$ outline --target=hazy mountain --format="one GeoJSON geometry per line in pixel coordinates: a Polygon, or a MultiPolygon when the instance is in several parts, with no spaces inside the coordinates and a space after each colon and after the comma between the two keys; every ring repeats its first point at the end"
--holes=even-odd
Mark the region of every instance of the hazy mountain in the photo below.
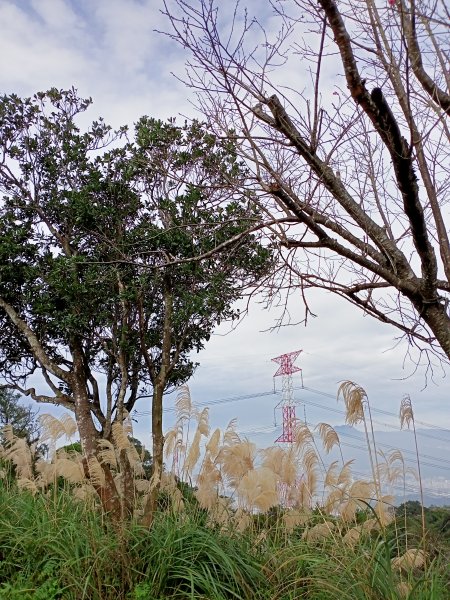
{"type": "MultiPolygon", "coordinates": [[[[450,431],[445,429],[417,429],[417,440],[425,505],[450,505],[450,431]]],[[[342,453],[345,461],[355,459],[352,468],[355,477],[371,478],[371,469],[365,434],[363,430],[346,425],[334,427],[340,437],[342,453]]],[[[380,463],[385,462],[391,452],[398,449],[402,453],[406,469],[413,469],[417,473],[418,469],[417,465],[414,435],[410,430],[375,431],[374,435],[378,454],[376,460],[380,463]]],[[[405,487],[402,479],[397,480],[388,491],[396,496],[397,504],[406,500],[420,500],[418,480],[410,473],[406,479],[405,487]]],[[[261,433],[254,437],[249,434],[249,438],[262,448],[274,445],[274,440],[280,433],[279,428],[268,433],[261,433]]],[[[328,456],[321,452],[325,464],[329,464],[335,460],[342,460],[339,451],[335,449],[328,456]]],[[[401,461],[397,461],[394,466],[402,467],[401,461]]],[[[320,439],[317,446],[321,448],[320,439]]]]}

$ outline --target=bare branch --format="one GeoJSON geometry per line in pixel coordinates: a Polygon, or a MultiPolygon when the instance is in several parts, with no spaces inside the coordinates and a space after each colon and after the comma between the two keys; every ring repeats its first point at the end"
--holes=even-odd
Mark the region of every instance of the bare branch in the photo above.
{"type": "Polygon", "coordinates": [[[45,370],[51,373],[66,383],[70,383],[72,380],[72,374],[62,369],[50,359],[35,334],[25,321],[19,315],[11,305],[2,298],[0,298],[0,307],[4,309],[6,313],[12,322],[26,338],[36,358],[45,370]]]}

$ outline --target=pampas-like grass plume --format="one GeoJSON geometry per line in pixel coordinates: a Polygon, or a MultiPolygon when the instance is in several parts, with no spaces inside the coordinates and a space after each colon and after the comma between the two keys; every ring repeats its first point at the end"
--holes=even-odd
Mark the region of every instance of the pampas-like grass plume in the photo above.
{"type": "Polygon", "coordinates": [[[221,435],[221,431],[218,427],[213,433],[208,441],[206,445],[206,452],[211,456],[215,457],[218,453],[221,435]]]}
{"type": "Polygon", "coordinates": [[[375,491],[374,483],[361,480],[357,480],[344,492],[343,496],[347,500],[339,507],[339,512],[341,519],[345,522],[353,521],[355,519],[357,511],[361,509],[365,510],[373,498],[375,491]]]}
{"type": "Polygon", "coordinates": [[[236,512],[234,516],[235,527],[238,532],[242,532],[249,528],[252,523],[252,518],[250,514],[246,511],[241,508],[239,508],[236,512]]]}
{"type": "Polygon", "coordinates": [[[291,445],[286,449],[282,448],[278,446],[274,446],[261,451],[261,454],[263,458],[262,466],[270,469],[275,473],[276,473],[280,482],[290,487],[294,486],[297,478],[297,458],[294,447],[291,445]]]}
{"type": "Polygon", "coordinates": [[[340,488],[336,488],[329,493],[325,499],[324,504],[324,509],[327,514],[333,514],[341,504],[344,498],[345,490],[340,488]]]}
{"type": "Polygon", "coordinates": [[[346,409],[346,423],[350,425],[354,425],[364,421],[364,402],[367,398],[367,395],[364,389],[352,381],[344,381],[338,389],[338,400],[342,395],[346,409]]]}
{"type": "Polygon", "coordinates": [[[73,495],[76,499],[85,503],[88,501],[95,502],[98,497],[94,487],[91,484],[87,483],[80,486],[75,487],[73,491],[73,495]]]}
{"type": "Polygon", "coordinates": [[[273,506],[278,504],[278,493],[276,484],[277,482],[275,473],[266,467],[261,467],[257,469],[249,470],[242,478],[237,488],[237,492],[240,504],[249,510],[254,507],[263,512],[265,512],[273,506]]]}
{"type": "Polygon", "coordinates": [[[57,441],[61,437],[65,434],[65,429],[63,423],[57,418],[50,414],[43,414],[39,416],[39,419],[42,429],[41,439],[44,441],[50,441],[53,443],[57,441]]]}
{"type": "Polygon", "coordinates": [[[355,547],[358,542],[359,542],[361,535],[361,530],[360,530],[356,528],[352,528],[347,531],[347,532],[343,537],[342,539],[345,544],[351,547],[355,547]]]}
{"type": "Polygon", "coordinates": [[[286,529],[290,534],[296,527],[305,525],[310,519],[311,515],[308,511],[296,509],[290,509],[284,513],[283,518],[284,524],[286,529]]]}
{"type": "Polygon", "coordinates": [[[301,449],[305,444],[313,443],[313,435],[309,428],[307,424],[301,421],[296,421],[296,422],[293,428],[293,436],[295,445],[297,449],[301,449]]]}
{"type": "Polygon", "coordinates": [[[240,438],[236,431],[237,422],[237,418],[233,418],[228,424],[225,430],[223,438],[223,445],[230,445],[237,444],[241,442],[240,438]]]}
{"type": "Polygon", "coordinates": [[[201,507],[208,510],[212,508],[216,504],[218,497],[217,488],[213,484],[208,481],[206,481],[199,484],[195,492],[195,496],[201,507]]]}
{"type": "Polygon", "coordinates": [[[394,496],[390,495],[381,496],[374,509],[378,519],[380,523],[383,527],[387,525],[393,521],[394,515],[393,504],[395,500],[394,496]]]}
{"type": "Polygon", "coordinates": [[[280,473],[281,482],[292,488],[295,484],[297,477],[297,465],[298,467],[297,459],[295,454],[295,450],[292,446],[285,450],[282,462],[280,473]]]}
{"type": "Polygon", "coordinates": [[[240,441],[232,445],[227,445],[222,448],[216,460],[222,465],[223,472],[227,478],[229,483],[232,487],[237,487],[240,481],[246,473],[254,468],[255,452],[256,448],[255,444],[247,440],[240,441]]]}
{"type": "Polygon", "coordinates": [[[354,458],[345,463],[340,471],[337,482],[338,485],[343,484],[348,484],[350,483],[352,478],[351,467],[354,462],[354,458]]]}
{"type": "Polygon", "coordinates": [[[305,471],[307,474],[311,472],[316,470],[318,463],[318,457],[316,452],[313,447],[306,447],[303,453],[302,460],[304,467],[305,471]]]}
{"type": "Polygon", "coordinates": [[[6,443],[7,444],[11,444],[14,440],[16,436],[14,435],[13,428],[11,424],[5,424],[1,430],[2,436],[6,443]]]}
{"type": "Polygon", "coordinates": [[[329,487],[336,486],[338,482],[338,478],[339,476],[338,472],[339,468],[339,461],[336,460],[330,464],[326,471],[324,482],[324,487],[329,487]]]}
{"type": "Polygon", "coordinates": [[[413,548],[406,551],[402,556],[396,557],[391,560],[392,567],[397,570],[409,571],[414,568],[421,568],[425,563],[426,555],[424,551],[420,549],[413,549],[413,548]]]}
{"type": "Polygon", "coordinates": [[[28,491],[33,495],[35,495],[39,490],[39,488],[35,480],[21,477],[20,476],[17,480],[17,484],[19,489],[28,491]]]}
{"type": "MultiPolygon", "coordinates": [[[[81,465],[78,461],[66,458],[57,458],[53,464],[53,478],[62,477],[71,483],[80,483],[85,481],[85,476],[81,465]]],[[[50,471],[47,474],[48,477],[50,475],[50,471]]]]}
{"type": "Polygon", "coordinates": [[[362,531],[367,533],[372,531],[379,530],[380,528],[380,524],[377,518],[370,518],[372,519],[368,519],[362,523],[361,527],[362,531]]]}
{"type": "Polygon", "coordinates": [[[178,420],[188,419],[192,416],[193,410],[191,397],[189,388],[186,384],[180,387],[175,401],[175,405],[177,417],[178,420]]]}
{"type": "Polygon", "coordinates": [[[315,475],[311,475],[308,479],[302,478],[298,485],[297,492],[297,499],[296,506],[303,508],[311,508],[316,481],[315,475]],[[309,486],[312,485],[312,488],[309,486]]]}
{"type": "Polygon", "coordinates": [[[99,462],[96,457],[90,457],[87,462],[88,464],[88,469],[92,485],[102,487],[105,483],[105,474],[99,462]]]}
{"type": "Polygon", "coordinates": [[[183,432],[183,428],[181,424],[177,423],[174,427],[167,432],[164,437],[164,455],[166,458],[174,454],[176,448],[179,443],[182,439],[183,432]]]}
{"type": "Polygon", "coordinates": [[[103,439],[98,441],[98,446],[99,450],[97,454],[97,457],[100,463],[101,464],[105,464],[116,470],[118,469],[115,449],[113,444],[107,440],[103,439]]]}
{"type": "Polygon", "coordinates": [[[54,443],[59,439],[64,436],[69,440],[77,431],[77,426],[75,421],[72,416],[65,412],[59,419],[50,414],[42,414],[39,418],[43,431],[41,437],[42,441],[49,441],[54,443]]]}
{"type": "Polygon", "coordinates": [[[5,442],[2,454],[3,458],[10,461],[15,465],[17,474],[19,478],[28,479],[33,479],[32,466],[32,460],[33,458],[31,450],[25,439],[15,436],[11,426],[9,424],[3,428],[2,432],[5,442]]]}
{"type": "Polygon", "coordinates": [[[209,526],[222,525],[223,528],[226,528],[230,521],[230,516],[229,499],[222,497],[218,497],[216,502],[211,508],[208,513],[208,518],[207,523],[209,526]]]}
{"type": "Polygon", "coordinates": [[[209,408],[204,408],[202,412],[199,414],[198,419],[198,425],[197,429],[200,433],[200,434],[204,436],[208,436],[209,434],[209,408]]]}
{"type": "Polygon", "coordinates": [[[347,501],[342,504],[339,508],[339,515],[342,521],[347,523],[355,520],[356,514],[359,506],[356,500],[350,497],[347,501]]]}
{"type": "Polygon", "coordinates": [[[396,585],[396,590],[399,597],[399,598],[406,599],[404,600],[409,599],[412,588],[410,584],[405,581],[398,581],[396,585]]]}
{"type": "Polygon", "coordinates": [[[317,425],[316,428],[319,432],[325,452],[328,454],[333,448],[335,446],[340,446],[340,442],[338,434],[332,426],[326,423],[322,422],[317,425]]]}
{"type": "Polygon", "coordinates": [[[200,456],[200,447],[201,433],[200,428],[197,428],[193,440],[191,444],[186,458],[184,463],[183,472],[188,476],[192,474],[192,472],[196,465],[200,456]]]}
{"type": "Polygon", "coordinates": [[[78,431],[77,423],[73,417],[69,413],[65,413],[60,417],[60,421],[63,425],[65,433],[67,439],[71,439],[78,431]]]}
{"type": "Polygon", "coordinates": [[[134,445],[130,443],[126,451],[127,456],[130,466],[134,472],[135,476],[144,476],[145,472],[142,465],[141,458],[137,450],[134,445]]]}
{"type": "Polygon", "coordinates": [[[356,480],[350,487],[348,491],[349,497],[355,500],[360,508],[366,509],[369,502],[374,499],[375,493],[375,486],[373,482],[361,480],[356,480]]]}
{"type": "Polygon", "coordinates": [[[183,495],[179,488],[175,488],[171,494],[170,498],[171,502],[171,508],[174,513],[178,513],[184,510],[185,506],[184,502],[183,495]]]}
{"type": "Polygon", "coordinates": [[[270,469],[279,475],[281,475],[285,452],[283,448],[279,446],[274,446],[261,450],[261,454],[263,458],[262,462],[262,466],[270,469]]]}
{"type": "Polygon", "coordinates": [[[197,484],[203,484],[207,483],[212,485],[216,485],[222,481],[222,477],[220,471],[208,453],[205,457],[202,464],[201,469],[198,475],[197,480],[197,484]]]}
{"type": "Polygon", "coordinates": [[[138,493],[147,493],[151,490],[149,490],[150,486],[150,482],[146,479],[136,479],[134,483],[135,483],[135,488],[138,493]]]}
{"type": "Polygon", "coordinates": [[[302,535],[302,538],[309,542],[321,541],[330,537],[335,529],[336,527],[333,522],[325,521],[305,530],[302,535]]]}
{"type": "Polygon", "coordinates": [[[123,424],[116,421],[112,425],[112,436],[115,448],[119,451],[126,450],[130,447],[130,441],[127,435],[124,430],[123,424]]]}

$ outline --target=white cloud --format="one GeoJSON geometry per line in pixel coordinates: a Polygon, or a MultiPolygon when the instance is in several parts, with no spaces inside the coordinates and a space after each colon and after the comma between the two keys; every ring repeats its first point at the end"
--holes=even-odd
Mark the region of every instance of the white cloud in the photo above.
{"type": "Polygon", "coordinates": [[[69,4],[63,0],[31,0],[30,6],[35,13],[43,22],[47,30],[61,38],[63,41],[74,37],[83,27],[82,23],[74,12],[69,4]]]}

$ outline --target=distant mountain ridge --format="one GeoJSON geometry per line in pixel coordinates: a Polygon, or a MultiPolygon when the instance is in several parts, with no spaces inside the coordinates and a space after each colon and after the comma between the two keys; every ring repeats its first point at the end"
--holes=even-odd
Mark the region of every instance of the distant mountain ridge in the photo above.
{"type": "MultiPolygon", "coordinates": [[[[450,431],[446,429],[430,429],[422,428],[417,430],[417,438],[424,496],[424,505],[429,506],[450,506],[450,431]]],[[[334,427],[340,439],[342,452],[345,461],[353,459],[352,471],[355,477],[371,478],[371,469],[364,430],[360,430],[348,425],[339,425],[334,427]]],[[[400,430],[386,431],[376,430],[374,434],[378,455],[378,461],[383,461],[382,452],[386,456],[396,449],[401,450],[405,463],[405,467],[409,467],[417,471],[417,463],[414,436],[411,430],[400,430]]],[[[407,500],[420,500],[419,487],[414,477],[409,476],[404,489],[402,480],[393,485],[391,491],[396,497],[397,505],[407,500]]],[[[256,442],[259,447],[264,448],[274,445],[274,440],[280,434],[276,432],[265,433],[252,440],[256,442]]],[[[317,444],[323,459],[326,465],[335,460],[341,460],[339,451],[335,449],[328,455],[323,451],[319,439],[317,444]]]]}

